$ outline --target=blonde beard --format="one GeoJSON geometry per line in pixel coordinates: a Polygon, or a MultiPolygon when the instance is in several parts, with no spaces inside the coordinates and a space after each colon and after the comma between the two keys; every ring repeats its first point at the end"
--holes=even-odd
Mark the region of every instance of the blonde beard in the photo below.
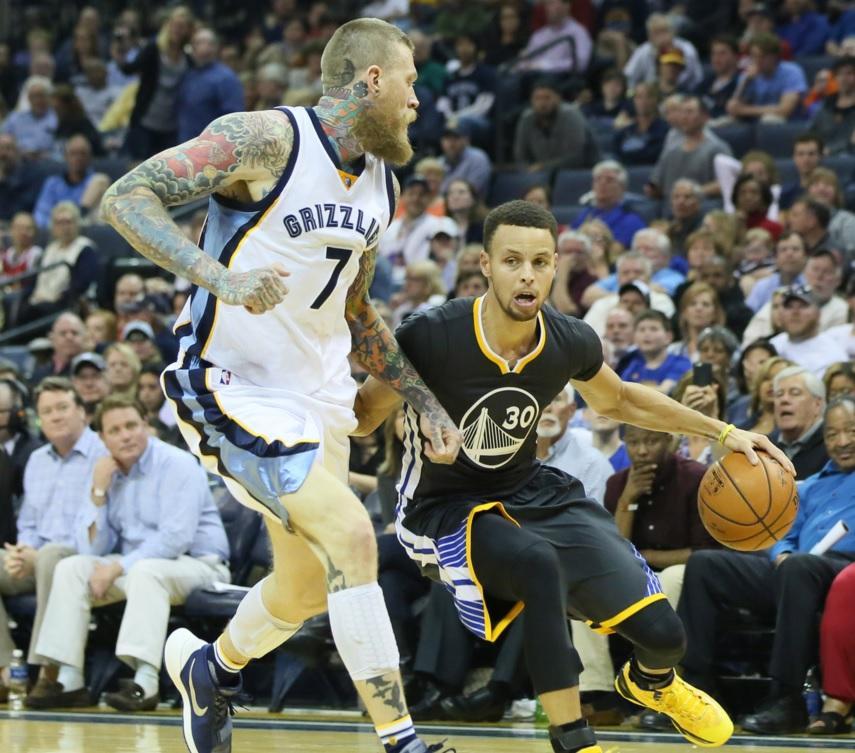
{"type": "Polygon", "coordinates": [[[413,157],[413,150],[408,138],[406,117],[384,112],[382,108],[375,105],[364,110],[355,120],[352,126],[351,133],[365,151],[395,166],[406,165],[413,157]]]}

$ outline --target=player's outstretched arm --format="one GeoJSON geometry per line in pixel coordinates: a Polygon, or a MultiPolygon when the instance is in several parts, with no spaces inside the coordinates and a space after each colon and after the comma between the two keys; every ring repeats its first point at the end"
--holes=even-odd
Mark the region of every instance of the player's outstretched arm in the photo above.
{"type": "Polygon", "coordinates": [[[278,265],[242,273],[231,272],[187,239],[169,215],[167,208],[216,193],[240,199],[246,196],[246,184],[252,182],[268,183],[272,187],[283,171],[291,152],[293,137],[290,121],[275,112],[250,112],[226,115],[214,121],[196,138],[153,156],[122,177],[107,190],[102,201],[102,211],[105,218],[140,253],[166,270],[183,277],[215,294],[224,303],[247,306],[254,313],[261,313],[280,303],[287,291],[282,279],[288,272],[278,265]]]}
{"type": "Polygon", "coordinates": [[[393,334],[371,303],[368,292],[373,275],[376,247],[367,250],[361,257],[359,272],[349,291],[346,315],[352,337],[352,355],[369,374],[395,391],[419,413],[421,418],[421,428],[430,445],[425,451],[428,458],[434,462],[450,464],[454,462],[462,442],[462,436],[445,410],[428,388],[400,348],[393,334]]]}
{"type": "MultiPolygon", "coordinates": [[[[604,364],[596,375],[588,381],[573,381],[573,385],[579,392],[587,404],[597,412],[616,420],[651,430],[669,433],[699,436],[713,441],[717,440],[727,426],[724,422],[704,415],[683,405],[654,389],[640,384],[623,382],[611,368],[604,364]]],[[[787,470],[795,475],[795,471],[789,458],[765,436],[733,428],[727,434],[723,445],[729,449],[744,453],[752,464],[759,462],[755,450],[762,450],[769,454],[787,470]]]]}

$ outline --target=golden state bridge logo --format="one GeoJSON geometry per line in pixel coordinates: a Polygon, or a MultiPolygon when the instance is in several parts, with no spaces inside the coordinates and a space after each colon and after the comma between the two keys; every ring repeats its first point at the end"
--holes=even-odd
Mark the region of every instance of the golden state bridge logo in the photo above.
{"type": "Polygon", "coordinates": [[[537,402],[531,394],[520,388],[506,387],[491,391],[478,400],[464,415],[460,425],[464,440],[463,448],[468,458],[481,467],[494,469],[503,466],[511,460],[523,445],[537,422],[540,410],[537,402]]]}

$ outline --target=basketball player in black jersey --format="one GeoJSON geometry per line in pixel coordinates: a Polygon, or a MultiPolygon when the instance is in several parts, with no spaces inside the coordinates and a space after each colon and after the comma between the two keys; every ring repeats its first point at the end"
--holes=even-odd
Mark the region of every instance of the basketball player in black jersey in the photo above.
{"type": "MultiPolygon", "coordinates": [[[[577,680],[582,667],[570,640],[565,615],[587,620],[597,630],[620,633],[635,645],[635,655],[618,674],[616,688],[625,699],[668,715],[684,737],[701,746],[722,746],[733,732],[733,723],[715,700],[676,677],[673,668],[683,656],[685,640],[682,624],[662,593],[657,579],[635,548],[619,535],[610,513],[588,497],[579,481],[535,460],[536,424],[541,411],[569,381],[597,413],[647,429],[719,439],[726,448],[744,453],[756,464],[756,449],[766,451],[792,473],[792,464],[766,437],[739,430],[698,413],[645,386],[622,382],[604,362],[600,340],[590,327],[545,305],[555,276],[556,221],[549,212],[519,200],[499,206],[486,217],[481,265],[491,287],[481,299],[459,299],[409,318],[396,334],[401,346],[464,435],[464,449],[452,466],[427,463],[416,411],[406,405],[406,435],[396,528],[401,543],[426,574],[442,581],[454,597],[462,623],[480,637],[493,641],[522,611],[526,658],[534,686],[549,720],[553,750],[568,753],[602,753],[581,714],[577,680]]],[[[397,394],[370,378],[357,395],[358,432],[370,432],[397,404],[397,394]]]]}

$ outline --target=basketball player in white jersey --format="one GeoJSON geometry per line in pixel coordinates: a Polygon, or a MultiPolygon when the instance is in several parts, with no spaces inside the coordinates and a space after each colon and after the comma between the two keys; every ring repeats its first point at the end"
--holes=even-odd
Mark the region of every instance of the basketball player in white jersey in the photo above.
{"type": "Polygon", "coordinates": [[[412,156],[406,128],[416,117],[412,44],[397,28],[376,19],[359,19],[336,30],[321,59],[324,95],[314,109],[291,108],[227,115],[211,123],[199,137],[148,159],[110,188],[103,203],[106,218],[141,253],[165,269],[194,283],[191,295],[175,330],[180,339],[179,359],[163,375],[164,390],[174,406],[185,439],[207,468],[221,475],[231,492],[243,503],[265,514],[273,548],[274,571],[248,593],[218,641],[208,645],[183,629],[166,641],[165,664],[183,699],[184,738],[191,753],[224,753],[231,750],[230,698],[241,688],[239,669],[288,640],[309,617],[328,610],[335,643],[388,753],[426,753],[442,746],[427,747],[414,732],[401,685],[398,653],[377,577],[376,544],[368,514],[347,486],[349,434],[357,427],[353,409],[356,390],[347,361],[348,355],[419,408],[434,462],[453,463],[461,441],[456,427],[399,349],[368,297],[378,238],[393,216],[398,188],[388,164],[405,164],[412,156]],[[208,216],[199,245],[187,241],[165,208],[210,195],[208,216]]]}

